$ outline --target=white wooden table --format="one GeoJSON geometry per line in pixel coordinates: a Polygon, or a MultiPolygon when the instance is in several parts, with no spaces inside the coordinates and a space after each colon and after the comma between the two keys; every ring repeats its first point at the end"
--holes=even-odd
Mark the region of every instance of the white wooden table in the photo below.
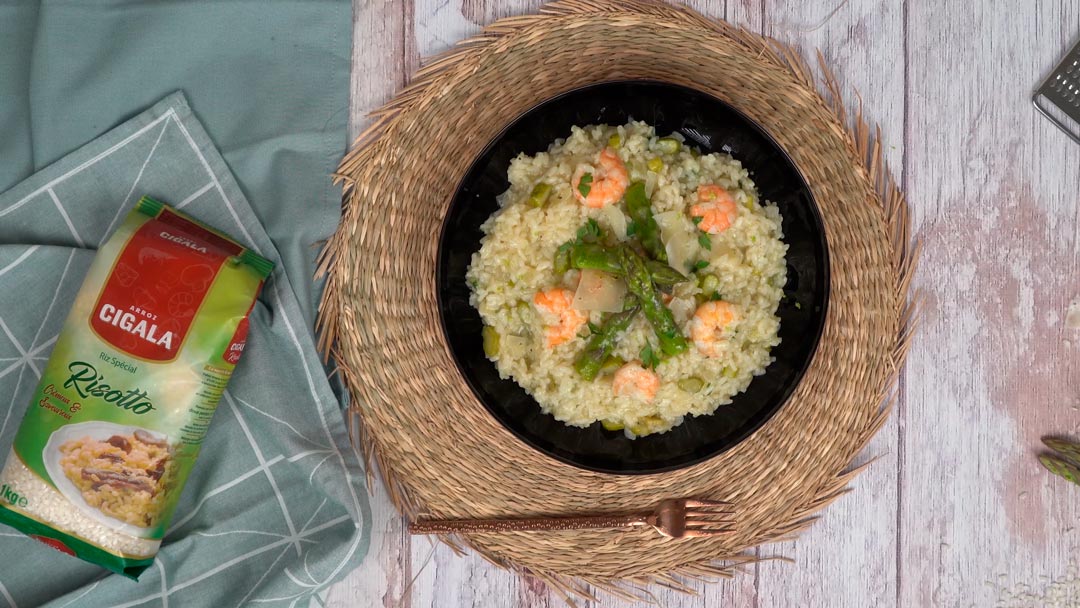
{"type": "MultiPolygon", "coordinates": [[[[797,563],[762,562],[737,580],[704,586],[699,597],[657,591],[663,606],[835,607],[1016,606],[1080,605],[1076,560],[1080,560],[1080,489],[1043,473],[1035,458],[1042,434],[1080,432],[1080,335],[1063,328],[1065,309],[1080,289],[1077,267],[1080,224],[1080,149],[1031,109],[1029,93],[1080,32],[1080,0],[943,1],[937,0],[697,0],[694,8],[801,47],[807,55],[820,48],[848,91],[859,89],[869,118],[880,123],[889,159],[913,206],[915,227],[926,244],[915,286],[924,293],[924,318],[903,376],[899,408],[862,458],[880,457],[853,485],[854,491],[826,510],[815,526],[796,541],[765,547],[760,554],[791,556],[797,563]]],[[[373,498],[375,521],[371,550],[363,565],[328,593],[328,605],[424,608],[562,606],[560,599],[538,582],[520,579],[471,554],[462,558],[424,538],[409,538],[380,487],[373,498]]],[[[353,134],[364,124],[363,116],[404,85],[422,57],[442,50],[496,18],[536,10],[536,0],[355,0],[354,57],[352,88],[353,134]]],[[[599,606],[632,605],[606,598],[599,606]]]]}

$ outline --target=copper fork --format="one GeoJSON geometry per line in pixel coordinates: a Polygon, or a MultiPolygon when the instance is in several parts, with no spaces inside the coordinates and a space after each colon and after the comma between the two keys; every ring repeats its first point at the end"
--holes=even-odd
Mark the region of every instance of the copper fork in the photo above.
{"type": "Polygon", "coordinates": [[[719,501],[699,499],[668,499],[660,502],[651,513],[620,515],[605,515],[503,519],[427,520],[410,522],[409,531],[413,534],[439,534],[472,532],[531,531],[598,529],[650,526],[662,535],[673,538],[694,537],[706,537],[727,534],[733,531],[732,511],[729,503],[719,501]]]}

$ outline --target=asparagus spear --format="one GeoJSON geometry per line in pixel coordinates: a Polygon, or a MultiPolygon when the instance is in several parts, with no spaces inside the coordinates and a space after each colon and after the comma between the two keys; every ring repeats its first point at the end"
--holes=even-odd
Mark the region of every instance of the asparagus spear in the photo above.
{"type": "Polygon", "coordinates": [[[582,243],[573,245],[570,252],[571,267],[579,269],[589,269],[600,270],[621,276],[622,270],[617,251],[596,243],[582,243]]]}
{"type": "MultiPolygon", "coordinates": [[[[622,277],[624,276],[617,249],[593,243],[574,244],[570,252],[570,266],[579,269],[592,269],[604,271],[622,277]]],[[[656,285],[661,288],[670,287],[688,279],[665,263],[649,259],[645,264],[647,269],[656,285]]]]}
{"type": "Polygon", "coordinates": [[[1041,440],[1048,448],[1056,452],[1066,460],[1076,466],[1080,467],[1080,445],[1061,438],[1045,437],[1041,440]]]}
{"type": "Polygon", "coordinates": [[[1043,466],[1052,473],[1076,484],[1080,485],[1080,469],[1066,461],[1051,455],[1043,455],[1038,458],[1043,466]]]}
{"type": "Polygon", "coordinates": [[[560,275],[564,273],[571,268],[571,257],[572,241],[559,246],[554,256],[553,263],[554,272],[560,275]]]}
{"type": "Polygon", "coordinates": [[[667,355],[672,356],[687,351],[688,345],[685,338],[680,332],[671,312],[662,302],[643,259],[638,253],[625,246],[620,249],[620,261],[625,273],[625,279],[629,292],[638,299],[643,313],[652,326],[658,338],[661,350],[667,355]]]}
{"type": "Polygon", "coordinates": [[[585,348],[575,361],[575,368],[581,377],[588,381],[595,379],[615,345],[617,338],[627,329],[640,309],[636,305],[631,308],[608,316],[604,321],[599,332],[592,335],[585,348]]]}
{"type": "Polygon", "coordinates": [[[624,195],[628,213],[635,226],[636,234],[648,254],[653,258],[662,262],[667,262],[667,254],[661,239],[658,225],[653,216],[650,202],[645,191],[645,184],[639,180],[629,186],[624,195]]]}
{"type": "Polygon", "coordinates": [[[654,283],[659,287],[668,287],[687,280],[688,278],[664,262],[653,260],[647,260],[645,264],[651,276],[654,283]]]}

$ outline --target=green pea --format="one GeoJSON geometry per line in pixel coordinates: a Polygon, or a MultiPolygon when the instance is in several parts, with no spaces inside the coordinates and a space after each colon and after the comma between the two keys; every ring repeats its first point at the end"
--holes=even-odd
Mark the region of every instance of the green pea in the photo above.
{"type": "Polygon", "coordinates": [[[669,137],[661,138],[656,142],[656,148],[666,154],[675,154],[680,151],[682,145],[679,140],[669,137]]]}
{"type": "Polygon", "coordinates": [[[694,375],[686,378],[681,379],[677,382],[677,386],[686,392],[695,393],[699,392],[704,386],[704,381],[694,375]]]}
{"type": "Polygon", "coordinates": [[[714,274],[705,274],[700,277],[699,282],[702,293],[709,294],[716,291],[719,286],[719,280],[714,274]]]}

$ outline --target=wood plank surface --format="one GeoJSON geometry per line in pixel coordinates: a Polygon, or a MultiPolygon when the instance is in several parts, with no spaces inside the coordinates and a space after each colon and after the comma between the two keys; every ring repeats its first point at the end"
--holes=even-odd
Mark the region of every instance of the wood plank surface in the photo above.
{"type": "MultiPolygon", "coordinates": [[[[836,608],[890,607],[897,605],[896,532],[897,512],[898,418],[894,415],[869,446],[860,461],[875,457],[879,459],[852,484],[852,491],[822,513],[821,520],[795,541],[761,549],[768,554],[793,558],[797,563],[764,562],[759,566],[758,605],[764,607],[818,606],[836,608]]],[[[836,0],[824,2],[792,2],[781,0],[764,0],[764,34],[797,46],[812,63],[815,73],[820,73],[815,56],[818,49],[836,75],[850,115],[857,111],[860,94],[865,101],[870,119],[879,124],[889,148],[885,158],[898,173],[902,167],[904,114],[903,6],[893,0],[836,0]]]]}
{"type": "MultiPolygon", "coordinates": [[[[916,343],[909,361],[902,471],[901,596],[912,605],[967,606],[1013,605],[1050,606],[1048,586],[1066,577],[1076,554],[1077,489],[1043,473],[1034,457],[1042,434],[1078,431],[1076,338],[1061,325],[1069,300],[1080,291],[1077,274],[1077,185],[1080,180],[1080,149],[1032,110],[1029,93],[1080,32],[1076,1],[1048,1],[1006,11],[987,1],[977,10],[951,3],[910,2],[908,24],[907,161],[905,180],[927,248],[917,285],[927,294],[922,339],[916,343]],[[1032,586],[1033,600],[1014,598],[1023,584],[1032,586]]],[[[1080,605],[1080,588],[1074,584],[1067,605],[1080,605]]]]}
{"type": "MultiPolygon", "coordinates": [[[[868,119],[881,124],[888,160],[905,187],[925,249],[916,283],[925,300],[922,327],[913,345],[894,416],[862,456],[879,458],[852,486],[852,492],[824,511],[820,520],[796,541],[760,548],[761,556],[784,555],[797,563],[763,562],[735,580],[697,586],[698,597],[657,590],[660,606],[837,607],[893,606],[1004,607],[1080,606],[1079,489],[1044,474],[1035,459],[1042,434],[1080,433],[1080,369],[1072,363],[1080,338],[1062,327],[1066,307],[1080,292],[1076,271],[1080,233],[1080,149],[1033,112],[1027,96],[1080,32],[1080,0],[1049,0],[1006,7],[991,0],[945,3],[928,0],[692,0],[694,8],[797,46],[811,59],[818,48],[838,77],[851,111],[862,98],[868,119]]],[[[436,608],[559,607],[563,602],[538,581],[517,578],[472,554],[460,557],[444,546],[407,536],[381,488],[372,490],[374,529],[371,549],[362,566],[326,594],[327,606],[436,608]]],[[[443,50],[497,18],[537,10],[538,0],[354,0],[353,135],[364,125],[364,115],[404,85],[423,57],[443,50]]],[[[649,605],[604,598],[582,605],[621,608],[649,605]]]]}

